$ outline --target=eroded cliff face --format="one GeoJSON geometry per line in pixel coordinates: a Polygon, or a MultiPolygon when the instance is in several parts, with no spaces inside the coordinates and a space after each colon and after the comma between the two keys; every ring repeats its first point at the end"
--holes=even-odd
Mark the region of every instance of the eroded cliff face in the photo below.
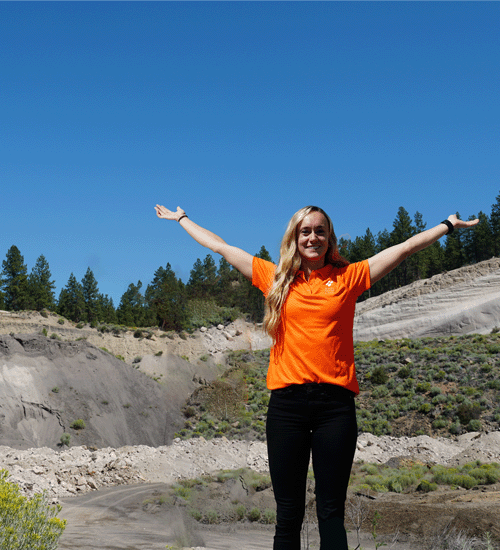
{"type": "Polygon", "coordinates": [[[82,444],[99,447],[145,444],[155,446],[170,442],[174,432],[179,409],[178,402],[172,403],[168,396],[167,388],[110,354],[93,346],[86,341],[64,342],[37,334],[0,335],[0,444],[18,448],[43,447],[57,448],[63,433],[70,433],[72,444],[82,444]],[[83,420],[85,427],[81,429],[72,428],[73,422],[79,419],[83,420]]]}
{"type": "Polygon", "coordinates": [[[488,334],[496,327],[500,327],[500,258],[495,258],[477,264],[464,267],[426,279],[367,300],[357,305],[354,326],[354,339],[362,341],[379,339],[417,338],[469,334],[473,333],[488,334]]]}
{"type": "Polygon", "coordinates": [[[70,433],[72,445],[86,445],[97,448],[144,444],[154,446],[168,444],[181,424],[181,408],[188,397],[200,385],[211,381],[224,370],[225,354],[230,349],[261,349],[269,347],[270,341],[259,328],[240,319],[226,327],[209,327],[190,335],[165,333],[157,329],[144,330],[145,337],[138,337],[135,330],[99,331],[88,326],[81,328],[53,313],[0,311],[0,365],[0,444],[17,448],[46,447],[57,448],[63,433],[70,433]],[[80,430],[70,427],[78,418],[84,420],[85,428],[80,430]]]}

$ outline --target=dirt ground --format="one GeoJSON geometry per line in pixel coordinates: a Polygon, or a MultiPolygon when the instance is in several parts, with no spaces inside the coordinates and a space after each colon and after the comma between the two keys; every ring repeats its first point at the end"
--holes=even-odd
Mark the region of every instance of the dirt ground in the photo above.
{"type": "MultiPolygon", "coordinates": [[[[68,520],[68,526],[60,542],[60,550],[159,550],[183,540],[186,548],[204,548],[208,550],[262,550],[271,548],[274,527],[247,522],[205,525],[194,522],[181,507],[169,506],[148,506],[144,503],[150,501],[157,495],[165,493],[169,488],[163,484],[143,484],[103,489],[79,497],[63,500],[62,517],[68,520]]],[[[498,537],[500,512],[499,487],[493,487],[485,491],[442,491],[431,496],[405,495],[381,495],[374,501],[369,500],[365,503],[369,511],[358,540],[356,528],[347,520],[349,548],[355,548],[359,542],[364,550],[375,550],[381,542],[394,550],[424,550],[428,541],[448,527],[466,531],[472,535],[482,536],[487,530],[498,537]],[[376,528],[377,539],[373,538],[372,527],[373,512],[375,508],[380,515],[376,528]]],[[[303,548],[319,549],[319,538],[315,523],[306,520],[303,536],[303,548]]]]}

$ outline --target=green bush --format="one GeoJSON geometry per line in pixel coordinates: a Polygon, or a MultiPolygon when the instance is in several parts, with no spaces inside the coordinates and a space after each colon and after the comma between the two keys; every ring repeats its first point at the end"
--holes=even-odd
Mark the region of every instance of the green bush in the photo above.
{"type": "Polygon", "coordinates": [[[262,518],[263,523],[268,524],[272,524],[276,523],[276,511],[271,509],[265,509],[263,513],[262,518]]]}
{"type": "Polygon", "coordinates": [[[431,390],[431,386],[430,382],[421,382],[417,384],[416,391],[422,393],[426,393],[431,390]]]}
{"type": "Polygon", "coordinates": [[[260,512],[259,508],[255,507],[248,512],[248,519],[253,522],[259,521],[261,516],[261,512],[260,512]]]}
{"type": "Polygon", "coordinates": [[[459,421],[452,423],[449,428],[449,431],[451,434],[458,435],[461,433],[462,429],[459,421]]]}
{"type": "Polygon", "coordinates": [[[50,507],[44,494],[36,494],[30,499],[20,494],[19,487],[15,484],[7,481],[8,473],[4,470],[0,470],[0,550],[53,550],[57,548],[58,541],[66,526],[66,521],[56,517],[60,510],[60,506],[50,507]]]}
{"type": "Polygon", "coordinates": [[[360,467],[360,471],[365,472],[369,475],[373,476],[378,474],[378,467],[374,464],[367,463],[369,464],[364,464],[360,467]]]}
{"type": "Polygon", "coordinates": [[[481,431],[482,425],[481,426],[481,421],[478,419],[471,419],[467,426],[467,430],[470,432],[477,432],[481,431]]]}
{"type": "Polygon", "coordinates": [[[405,379],[411,376],[411,369],[407,366],[403,366],[398,372],[398,376],[403,379],[405,379]]]}
{"type": "Polygon", "coordinates": [[[245,505],[241,504],[239,504],[238,506],[237,504],[235,511],[237,519],[240,520],[244,519],[245,516],[247,512],[245,505]]]}
{"type": "Polygon", "coordinates": [[[69,448],[71,436],[67,433],[63,433],[63,434],[60,439],[61,446],[68,446],[69,448]]]}
{"type": "Polygon", "coordinates": [[[451,477],[451,481],[452,481],[451,485],[456,485],[466,489],[471,489],[477,485],[477,480],[473,477],[467,474],[456,474],[451,477]]]}
{"type": "Polygon", "coordinates": [[[209,509],[206,513],[206,519],[207,523],[211,524],[215,524],[218,523],[218,512],[213,509],[209,509]]]}
{"type": "Polygon", "coordinates": [[[202,520],[203,516],[201,512],[199,510],[195,509],[190,509],[189,514],[190,512],[191,517],[193,517],[196,521],[200,522],[202,520]]]}
{"type": "Polygon", "coordinates": [[[464,401],[462,404],[457,407],[456,413],[462,425],[466,425],[470,423],[470,421],[474,419],[478,419],[481,413],[481,408],[479,404],[468,401],[464,401]]]}
{"type": "Polygon", "coordinates": [[[432,427],[435,429],[440,429],[445,428],[448,426],[448,422],[445,418],[441,417],[439,417],[432,423],[432,427]]]}
{"type": "Polygon", "coordinates": [[[85,423],[83,419],[76,419],[70,426],[70,427],[76,430],[84,429],[85,427],[85,423]]]}
{"type": "Polygon", "coordinates": [[[189,487],[185,487],[181,485],[181,486],[174,487],[174,492],[173,490],[174,495],[181,498],[185,500],[188,500],[191,496],[191,490],[189,487]]]}
{"type": "Polygon", "coordinates": [[[379,399],[385,397],[389,394],[389,391],[386,386],[380,385],[373,389],[371,396],[374,399],[379,399]]]}
{"type": "Polygon", "coordinates": [[[389,377],[384,366],[380,365],[372,369],[372,371],[367,374],[367,378],[369,378],[372,383],[378,385],[385,384],[388,380],[389,377]]]}
{"type": "Polygon", "coordinates": [[[431,492],[437,490],[438,485],[423,478],[417,487],[417,491],[423,492],[428,493],[426,492],[431,492]]]}
{"type": "Polygon", "coordinates": [[[241,316],[241,312],[235,308],[222,307],[215,303],[214,299],[194,299],[188,301],[187,311],[192,327],[197,328],[204,326],[215,326],[221,324],[226,324],[231,322],[241,316]]]}

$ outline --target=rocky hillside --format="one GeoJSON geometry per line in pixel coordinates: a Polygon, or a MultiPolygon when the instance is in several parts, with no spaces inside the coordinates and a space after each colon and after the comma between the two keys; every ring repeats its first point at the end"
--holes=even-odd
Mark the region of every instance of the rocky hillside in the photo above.
{"type": "MultiPolygon", "coordinates": [[[[224,368],[226,350],[255,350],[269,348],[270,342],[258,326],[239,320],[228,326],[204,328],[192,334],[165,333],[156,329],[128,329],[108,326],[93,328],[73,324],[53,313],[23,312],[0,312],[0,444],[21,448],[46,446],[55,449],[60,445],[63,434],[69,434],[71,443],[100,447],[144,444],[156,446],[168,443],[176,431],[182,404],[195,389],[216,377],[224,368]]],[[[493,259],[483,263],[455,270],[363,302],[358,306],[354,330],[355,339],[360,340],[489,332],[500,325],[500,259],[493,259]]]]}
{"type": "Polygon", "coordinates": [[[493,259],[438,275],[386,293],[358,304],[354,328],[354,340],[366,341],[377,339],[415,338],[468,334],[472,333],[485,334],[489,333],[496,327],[500,327],[500,258],[493,259]]]}
{"type": "Polygon", "coordinates": [[[56,449],[61,445],[61,436],[72,445],[86,445],[98,448],[141,444],[155,446],[168,444],[178,427],[181,405],[196,388],[214,379],[223,367],[225,348],[248,349],[269,346],[269,342],[245,322],[239,321],[227,327],[214,327],[189,335],[176,335],[153,330],[125,330],[115,327],[103,332],[89,327],[80,328],[54,314],[31,312],[12,313],[0,311],[0,444],[16,448],[45,447],[56,449]]]}

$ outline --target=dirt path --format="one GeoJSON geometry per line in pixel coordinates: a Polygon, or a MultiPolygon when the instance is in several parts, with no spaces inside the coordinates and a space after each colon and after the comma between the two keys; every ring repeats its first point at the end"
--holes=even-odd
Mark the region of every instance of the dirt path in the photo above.
{"type": "MultiPolygon", "coordinates": [[[[176,510],[144,510],[143,502],[155,493],[163,492],[167,486],[161,483],[106,488],[95,492],[62,501],[63,508],[59,517],[67,519],[68,525],[59,543],[60,550],[165,550],[166,545],[173,545],[177,539],[182,537],[192,545],[186,548],[202,548],[206,550],[271,550],[274,527],[249,525],[240,526],[228,525],[210,527],[195,525],[176,510]]],[[[375,550],[375,544],[370,535],[365,533],[362,538],[363,550],[375,550]]],[[[311,550],[319,548],[317,531],[312,531],[310,539],[311,550]]],[[[349,547],[354,548],[358,545],[355,533],[348,533],[349,547]]],[[[392,550],[408,550],[409,546],[402,544],[391,545],[392,550]]]]}

